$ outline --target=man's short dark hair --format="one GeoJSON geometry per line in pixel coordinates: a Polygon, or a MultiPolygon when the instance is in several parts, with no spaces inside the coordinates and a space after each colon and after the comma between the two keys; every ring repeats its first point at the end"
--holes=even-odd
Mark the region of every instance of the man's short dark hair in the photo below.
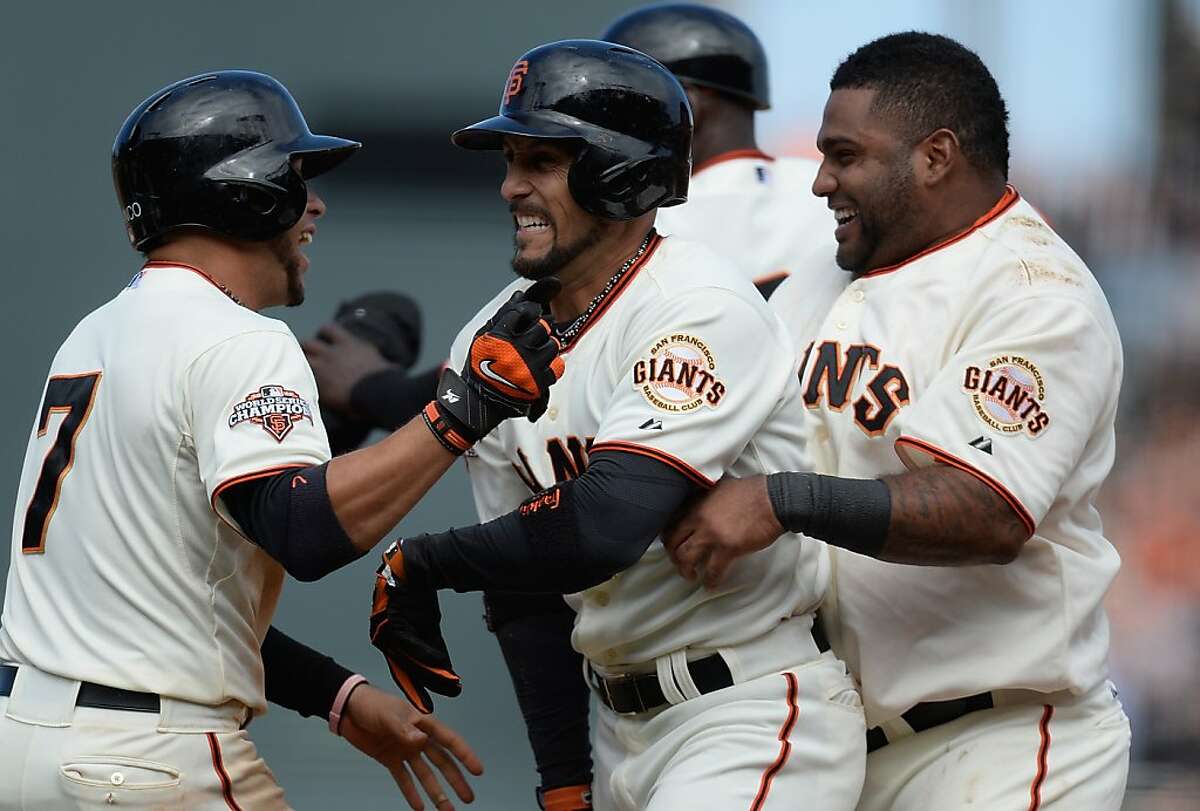
{"type": "Polygon", "coordinates": [[[903,134],[914,144],[939,128],[951,129],[956,135],[967,160],[979,170],[1000,172],[1007,179],[1009,159],[1007,109],[994,78],[977,55],[956,41],[944,36],[914,31],[885,36],[860,47],[839,65],[830,82],[831,91],[842,89],[873,89],[877,91],[874,108],[892,116],[903,128],[903,134]]]}

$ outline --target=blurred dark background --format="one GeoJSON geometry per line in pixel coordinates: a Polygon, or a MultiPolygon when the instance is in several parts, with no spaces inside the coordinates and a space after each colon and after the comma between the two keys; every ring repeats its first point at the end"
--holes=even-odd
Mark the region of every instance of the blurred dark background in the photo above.
{"type": "MultiPolygon", "coordinates": [[[[634,3],[612,0],[534,5],[462,0],[403,2],[184,3],[125,0],[119,3],[10,3],[0,24],[0,136],[6,187],[0,195],[0,248],[7,288],[0,310],[7,394],[0,406],[0,491],[12,500],[29,426],[53,352],[79,317],[114,295],[141,264],[126,243],[108,172],[111,140],[127,113],[140,99],[173,80],[215,68],[250,68],[274,74],[296,94],[314,130],[360,139],[367,145],[345,168],[317,182],[330,209],[309,252],[308,300],[300,309],[274,311],[303,339],[346,298],[370,289],[402,289],[421,301],[427,317],[424,363],[440,362],[457,330],[507,279],[512,228],[498,194],[500,159],[451,148],[448,132],[494,112],[510,63],[526,49],[553,39],[593,35],[634,3]]],[[[1134,724],[1134,768],[1127,808],[1136,811],[1192,810],[1200,800],[1200,475],[1200,317],[1200,191],[1200,2],[1196,0],[1072,0],[1068,2],[912,0],[857,6],[793,0],[746,0],[716,4],[742,15],[762,35],[772,60],[775,109],[763,117],[763,141],[771,152],[810,154],[831,71],[842,56],[877,35],[912,28],[947,33],[977,50],[995,73],[1012,111],[1014,182],[1056,225],[1101,279],[1116,313],[1127,351],[1118,464],[1105,492],[1106,527],[1126,562],[1111,597],[1114,675],[1134,724]]],[[[475,782],[483,809],[530,809],[536,778],[498,650],[482,625],[477,596],[443,596],[448,641],[466,685],[461,699],[439,701],[438,714],[469,737],[487,763],[487,776],[475,782]]],[[[310,720],[276,710],[254,723],[253,736],[297,809],[404,807],[387,774],[310,720]]],[[[370,557],[318,584],[288,584],[277,625],[387,686],[389,678],[366,638],[370,557]]],[[[410,534],[475,521],[467,481],[456,467],[401,527],[410,534]]]]}

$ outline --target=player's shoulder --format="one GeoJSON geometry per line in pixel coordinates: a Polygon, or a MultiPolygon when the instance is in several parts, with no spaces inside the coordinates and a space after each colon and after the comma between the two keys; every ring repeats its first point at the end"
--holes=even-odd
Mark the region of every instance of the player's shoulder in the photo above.
{"type": "Polygon", "coordinates": [[[684,295],[710,295],[720,297],[743,297],[762,300],[753,285],[738,269],[732,260],[705,244],[686,237],[672,235],[662,237],[645,263],[641,275],[659,295],[668,298],[684,295]]]}
{"type": "Polygon", "coordinates": [[[629,298],[629,318],[650,317],[681,309],[695,310],[700,308],[713,318],[744,318],[753,314],[762,322],[774,328],[775,317],[758,290],[731,260],[704,244],[679,236],[663,237],[641,271],[642,281],[638,295],[629,298]]]}
{"type": "Polygon", "coordinates": [[[1108,307],[1101,288],[1085,262],[1055,230],[1041,213],[1024,198],[1019,198],[1005,213],[983,231],[986,244],[981,261],[975,266],[976,282],[994,295],[1019,298],[1029,296],[1055,296],[1108,307]]]}
{"type": "Polygon", "coordinates": [[[1059,307],[1064,312],[1087,313],[1100,329],[1118,342],[1117,330],[1110,306],[1100,285],[1084,261],[1054,229],[1038,209],[1021,197],[999,217],[981,230],[984,239],[982,253],[964,269],[962,284],[971,292],[963,298],[975,302],[976,306],[997,311],[1016,307],[1059,307]]]}
{"type": "Polygon", "coordinates": [[[89,315],[81,325],[96,331],[123,336],[122,340],[153,340],[161,349],[172,349],[184,360],[198,356],[216,346],[242,335],[276,335],[295,343],[295,338],[286,322],[259,313],[239,303],[213,281],[202,274],[182,268],[164,267],[139,272],[121,293],[89,315]]]}

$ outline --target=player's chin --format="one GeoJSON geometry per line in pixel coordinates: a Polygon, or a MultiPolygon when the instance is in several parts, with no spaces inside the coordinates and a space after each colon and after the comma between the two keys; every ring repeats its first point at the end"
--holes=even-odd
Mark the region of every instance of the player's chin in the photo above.
{"type": "Polygon", "coordinates": [[[868,252],[860,240],[848,239],[839,242],[836,254],[836,263],[841,269],[854,273],[858,273],[865,269],[868,252]]]}

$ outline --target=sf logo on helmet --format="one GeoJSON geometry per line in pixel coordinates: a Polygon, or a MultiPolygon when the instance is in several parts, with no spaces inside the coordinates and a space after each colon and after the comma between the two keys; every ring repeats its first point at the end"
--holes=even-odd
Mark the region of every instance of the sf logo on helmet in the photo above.
{"type": "Polygon", "coordinates": [[[508,103],[511,98],[519,94],[523,89],[523,84],[524,76],[529,72],[529,64],[527,60],[521,60],[516,62],[510,72],[506,85],[504,97],[504,103],[508,103]]]}

